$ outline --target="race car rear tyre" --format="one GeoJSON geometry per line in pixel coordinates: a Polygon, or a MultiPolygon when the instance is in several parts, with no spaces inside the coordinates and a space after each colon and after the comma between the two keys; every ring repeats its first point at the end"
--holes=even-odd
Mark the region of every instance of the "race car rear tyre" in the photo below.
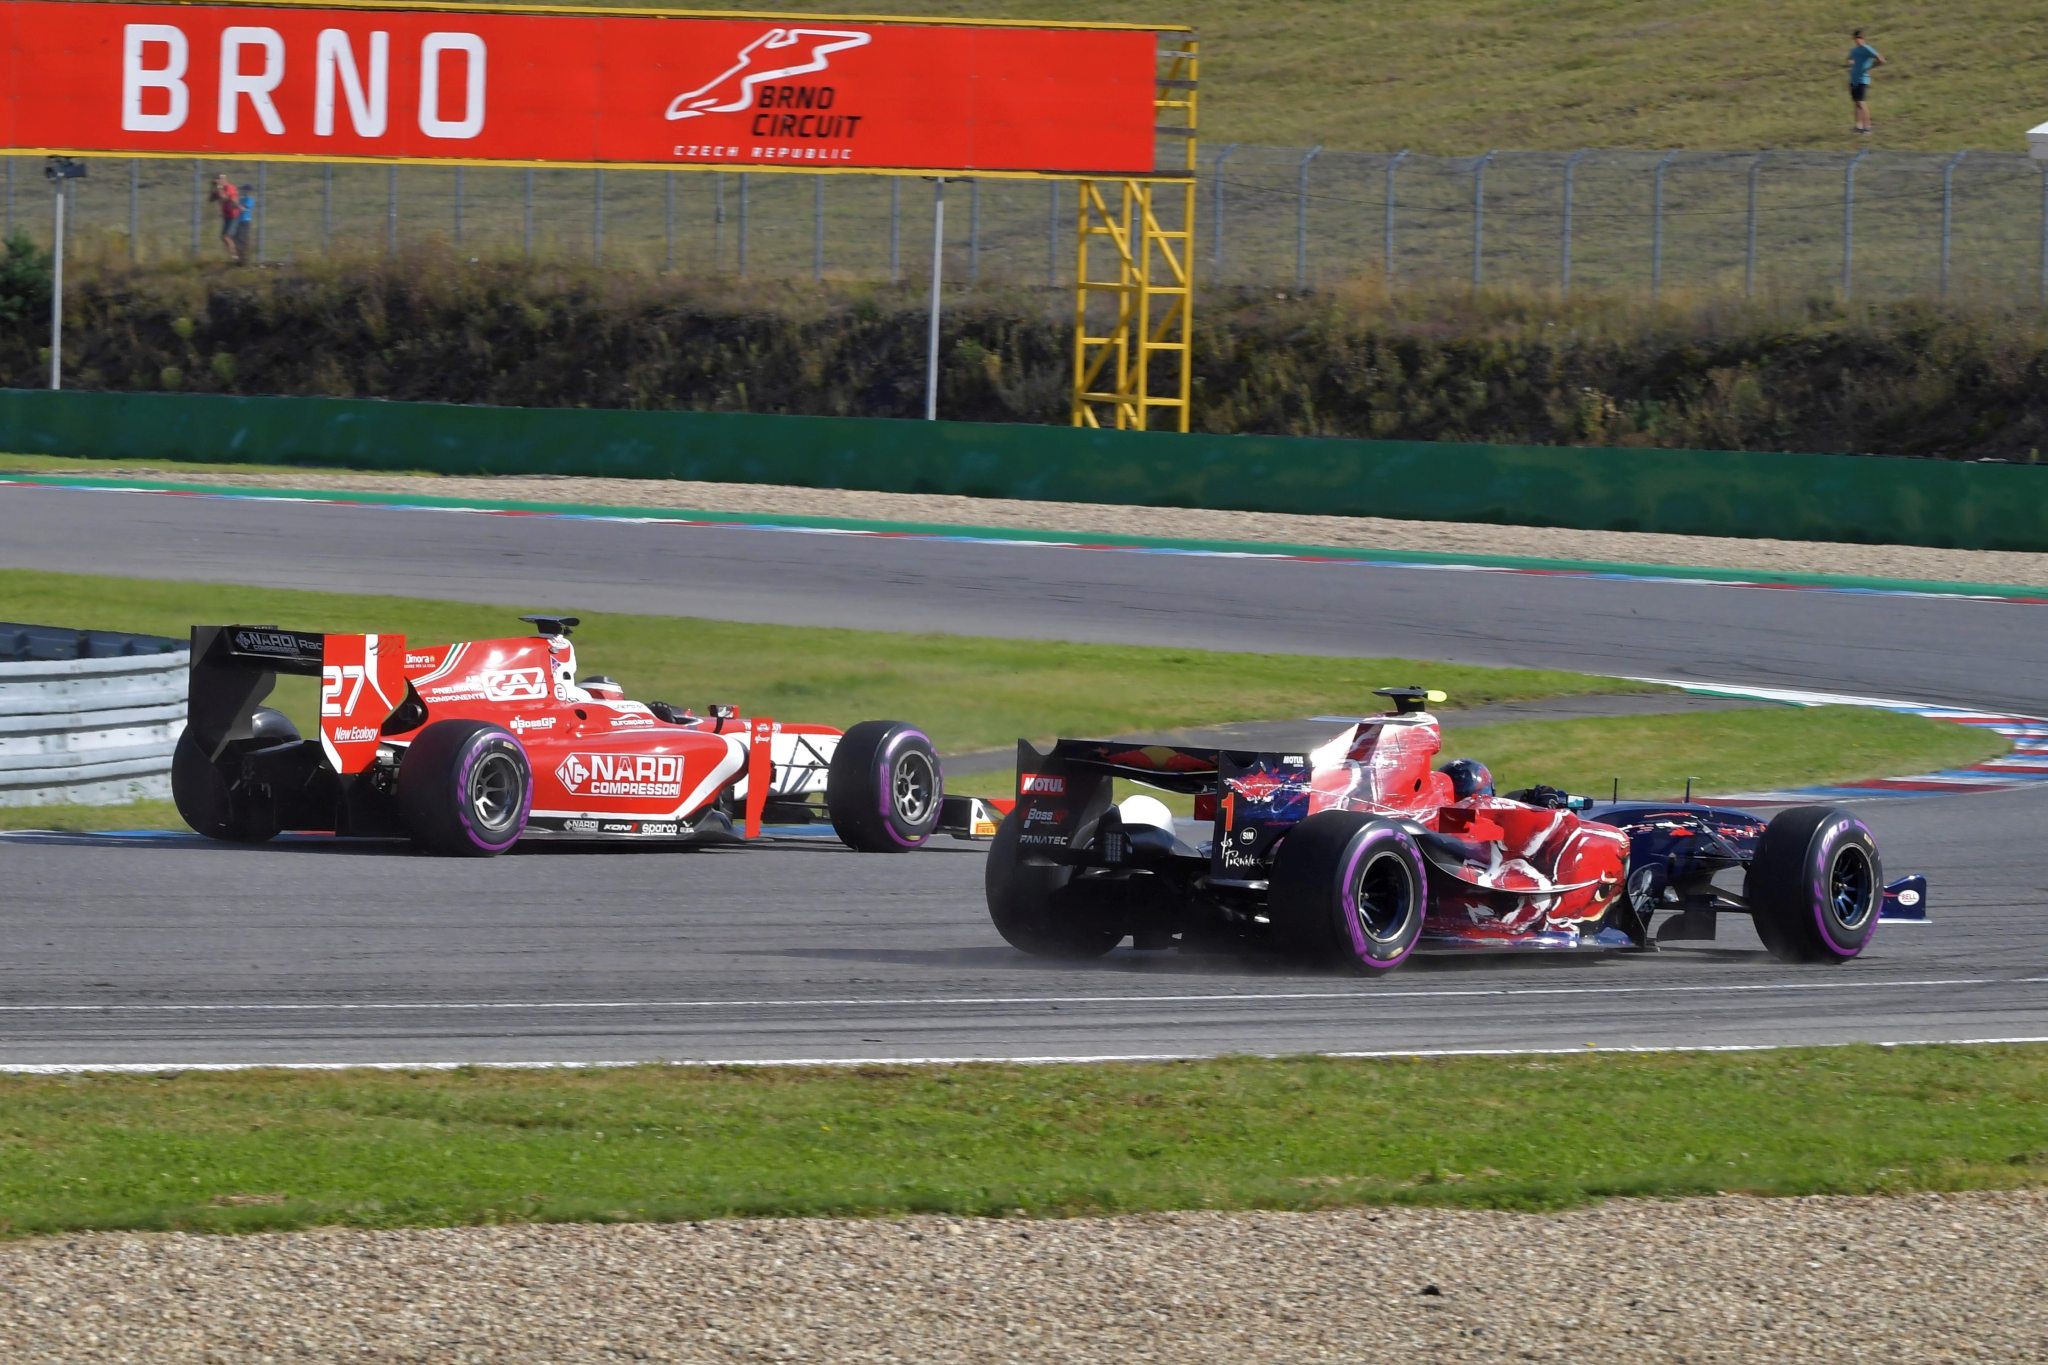
{"type": "MultiPolygon", "coordinates": [[[[174,805],[190,828],[208,838],[230,842],[259,843],[273,839],[279,831],[274,803],[231,782],[219,766],[208,760],[196,735],[188,728],[182,733],[174,748],[171,774],[174,805]]],[[[251,741],[232,741],[222,753],[223,762],[234,763],[239,771],[239,754],[251,741]]]]}
{"type": "Polygon", "coordinates": [[[835,749],[827,777],[826,808],[835,831],[843,842],[861,852],[902,852],[923,846],[937,829],[944,783],[939,759],[929,738],[910,724],[887,721],[863,721],[846,730],[835,749]]]}
{"type": "Polygon", "coordinates": [[[1385,971],[1404,961],[1422,933],[1428,902],[1428,873],[1421,849],[1409,832],[1394,822],[1348,811],[1323,811],[1310,816],[1287,833],[1278,845],[1269,886],[1268,913],[1282,947],[1361,972],[1385,971]]]}
{"type": "Polygon", "coordinates": [[[428,725],[411,745],[400,763],[397,780],[397,803],[404,828],[416,845],[431,852],[456,856],[492,856],[512,846],[525,828],[532,798],[531,771],[524,749],[512,734],[486,722],[449,720],[428,725]]]}
{"type": "Polygon", "coordinates": [[[1856,957],[1869,944],[1881,911],[1884,885],[1881,862],[1868,828],[1853,813],[1837,807],[1809,806],[1784,809],[1768,823],[1746,873],[1745,892],[1759,936],[1773,956],[1781,961],[1839,963],[1856,957]]]}
{"type": "Polygon", "coordinates": [[[1087,908],[1068,893],[1073,868],[1023,861],[1019,845],[1022,811],[1012,811],[996,829],[985,863],[985,893],[991,919],[999,934],[1016,949],[1035,956],[1071,959],[1092,959],[1104,955],[1123,941],[1123,930],[1099,927],[1084,917],[1087,908]]]}

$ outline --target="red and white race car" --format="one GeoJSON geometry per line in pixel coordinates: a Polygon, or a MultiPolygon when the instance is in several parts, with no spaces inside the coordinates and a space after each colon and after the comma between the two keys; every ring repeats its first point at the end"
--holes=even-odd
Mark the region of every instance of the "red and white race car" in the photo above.
{"type": "Polygon", "coordinates": [[[693,842],[758,836],[764,825],[828,820],[840,838],[857,850],[885,852],[915,849],[941,829],[965,836],[992,833],[994,814],[985,803],[944,797],[941,765],[929,738],[909,723],[867,720],[847,729],[741,717],[733,706],[713,705],[705,717],[662,703],[629,701],[608,677],[578,679],[572,617],[530,616],[532,636],[415,647],[397,635],[312,633],[267,626],[195,626],[192,631],[188,723],[173,756],[173,793],[181,816],[199,834],[226,840],[262,842],[284,829],[409,838],[424,848],[449,855],[492,855],[534,835],[693,842]],[[281,672],[320,678],[319,734],[308,741],[282,712],[261,705],[281,672]]]}

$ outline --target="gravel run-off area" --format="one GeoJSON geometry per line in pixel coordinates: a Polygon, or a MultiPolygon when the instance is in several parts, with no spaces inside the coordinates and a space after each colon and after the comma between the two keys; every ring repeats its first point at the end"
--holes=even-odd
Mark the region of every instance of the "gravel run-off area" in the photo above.
{"type": "Polygon", "coordinates": [[[268,473],[181,471],[175,466],[112,464],[90,472],[96,477],[179,480],[213,485],[389,493],[429,497],[825,517],[1097,534],[1256,542],[1464,555],[1494,555],[2024,586],[2048,586],[2048,554],[1570,530],[1549,528],[1046,502],[739,484],[552,476],[436,477],[342,473],[314,470],[268,473]]]}
{"type": "Polygon", "coordinates": [[[1208,1212],[1107,1219],[765,1220],[672,1225],[532,1225],[413,1231],[325,1231],[228,1237],[92,1234],[0,1245],[0,1360],[30,1361],[419,1361],[1231,1362],[1268,1361],[2016,1362],[2048,1359],[2048,1191],[1874,1198],[1627,1200],[1552,1216],[1373,1208],[1309,1214],[1208,1212]]]}

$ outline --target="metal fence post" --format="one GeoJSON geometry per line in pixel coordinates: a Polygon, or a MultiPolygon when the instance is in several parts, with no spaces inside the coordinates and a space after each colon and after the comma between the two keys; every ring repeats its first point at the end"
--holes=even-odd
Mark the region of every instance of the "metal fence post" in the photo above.
{"type": "Polygon", "coordinates": [[[1472,205],[1472,287],[1476,292],[1483,284],[1484,172],[1498,152],[1490,150],[1478,159],[1473,172],[1472,205]]]}
{"type": "Polygon", "coordinates": [[[1854,180],[1856,169],[1861,160],[1870,153],[1866,147],[1854,155],[1849,161],[1845,172],[1843,210],[1843,233],[1841,279],[1842,298],[1847,299],[1852,295],[1854,180]]]}
{"type": "Polygon", "coordinates": [[[463,167],[457,165],[454,169],[453,200],[453,237],[455,247],[460,248],[463,242],[464,214],[465,171],[463,167]]]}
{"type": "Polygon", "coordinates": [[[1324,148],[1318,144],[1304,154],[1298,168],[1296,215],[1296,239],[1297,252],[1295,289],[1299,291],[1306,289],[1307,220],[1309,169],[1311,164],[1324,148]]]}
{"type": "Polygon", "coordinates": [[[981,200],[980,181],[970,179],[969,287],[978,286],[980,244],[981,200]]]}
{"type": "Polygon", "coordinates": [[[749,177],[747,172],[743,171],[738,174],[739,201],[738,224],[738,274],[741,279],[746,279],[748,272],[749,221],[749,177]]]}
{"type": "Polygon", "coordinates": [[[664,238],[665,244],[664,269],[672,271],[674,267],[675,251],[675,171],[665,172],[664,199],[664,238]]]}
{"type": "Polygon", "coordinates": [[[813,283],[821,283],[824,269],[824,191],[825,177],[821,174],[814,176],[813,211],[813,283]]]}
{"type": "Polygon", "coordinates": [[[1748,175],[1745,269],[1745,299],[1754,297],[1758,219],[1758,178],[1764,161],[1770,153],[1764,152],[1756,155],[1749,166],[1748,175]]]}
{"type": "Polygon", "coordinates": [[[387,205],[386,246],[388,255],[395,255],[397,251],[398,235],[398,165],[394,163],[387,167],[387,205]]]}
{"type": "Polygon", "coordinates": [[[1571,286],[1572,264],[1572,237],[1574,188],[1576,167],[1583,158],[1590,154],[1591,149],[1583,149],[1574,153],[1565,164],[1563,178],[1561,239],[1561,292],[1568,294],[1571,286]]]}
{"type": "Polygon", "coordinates": [[[535,171],[528,168],[524,173],[522,240],[524,257],[530,261],[533,252],[535,183],[535,171]]]}
{"type": "Polygon", "coordinates": [[[1049,289],[1057,285],[1057,263],[1059,256],[1058,238],[1060,181],[1051,179],[1048,183],[1049,192],[1047,225],[1048,233],[1048,251],[1046,277],[1046,284],[1049,289]]]}
{"type": "Polygon", "coordinates": [[[714,271],[723,271],[723,248],[724,226],[726,219],[725,172],[714,172],[714,271]]]}
{"type": "Polygon", "coordinates": [[[202,241],[203,169],[201,161],[195,159],[192,164],[191,252],[195,259],[200,255],[202,241]]]}
{"type": "Polygon", "coordinates": [[[1386,285],[1390,288],[1395,277],[1396,190],[1396,176],[1399,166],[1411,154],[1407,148],[1391,157],[1385,173],[1383,252],[1383,274],[1386,285]]]}
{"type": "Polygon", "coordinates": [[[944,233],[944,177],[934,180],[935,192],[931,280],[930,289],[925,420],[936,420],[937,401],[940,367],[939,355],[944,233]]]}
{"type": "Polygon", "coordinates": [[[1240,144],[1230,144],[1217,154],[1211,164],[1212,196],[1212,268],[1220,270],[1224,258],[1225,206],[1223,171],[1225,163],[1239,148],[1240,144]]]}
{"type": "Polygon", "coordinates": [[[2042,167],[2041,252],[2041,268],[2038,285],[2038,302],[2048,306],[2048,163],[2044,163],[2042,167]]]}
{"type": "Polygon", "coordinates": [[[333,163],[325,163],[322,168],[322,184],[320,230],[321,251],[323,255],[329,254],[331,250],[333,183],[333,163]]]}
{"type": "Polygon", "coordinates": [[[131,263],[139,261],[139,235],[140,225],[139,202],[139,160],[131,157],[129,183],[129,252],[131,263]]]}
{"type": "Polygon", "coordinates": [[[593,172],[593,265],[601,268],[602,262],[604,223],[604,170],[598,169],[593,172]]]}
{"type": "Polygon", "coordinates": [[[901,203],[901,180],[897,176],[889,179],[890,193],[890,211],[888,241],[890,281],[894,283],[900,281],[901,203]]]}
{"type": "Polygon", "coordinates": [[[13,228],[14,198],[14,172],[15,158],[10,156],[5,158],[4,185],[4,214],[0,214],[0,233],[11,235],[13,228]]]}
{"type": "Polygon", "coordinates": [[[1968,151],[1958,151],[1943,167],[1942,202],[1942,218],[1940,252],[1940,295],[1944,300],[1948,297],[1950,284],[1951,237],[1952,221],[1952,185],[1954,172],[1959,163],[1968,155],[1968,151]]]}
{"type": "Polygon", "coordinates": [[[267,188],[267,162],[259,162],[257,168],[257,188],[255,220],[255,250],[257,262],[261,264],[266,258],[267,224],[270,204],[267,188]]]}
{"type": "Polygon", "coordinates": [[[1667,153],[1656,165],[1653,183],[1653,218],[1651,298],[1655,302],[1661,290],[1663,243],[1663,223],[1664,181],[1666,170],[1679,153],[1675,150],[1667,153]]]}

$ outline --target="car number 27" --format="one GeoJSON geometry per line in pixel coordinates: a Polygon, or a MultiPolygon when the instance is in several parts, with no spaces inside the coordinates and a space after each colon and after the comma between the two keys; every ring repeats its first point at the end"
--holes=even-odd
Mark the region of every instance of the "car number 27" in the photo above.
{"type": "Polygon", "coordinates": [[[353,714],[365,684],[366,670],[364,665],[328,665],[323,667],[320,712],[321,716],[349,716],[353,714]],[[347,694],[345,702],[342,698],[345,689],[347,694]]]}

